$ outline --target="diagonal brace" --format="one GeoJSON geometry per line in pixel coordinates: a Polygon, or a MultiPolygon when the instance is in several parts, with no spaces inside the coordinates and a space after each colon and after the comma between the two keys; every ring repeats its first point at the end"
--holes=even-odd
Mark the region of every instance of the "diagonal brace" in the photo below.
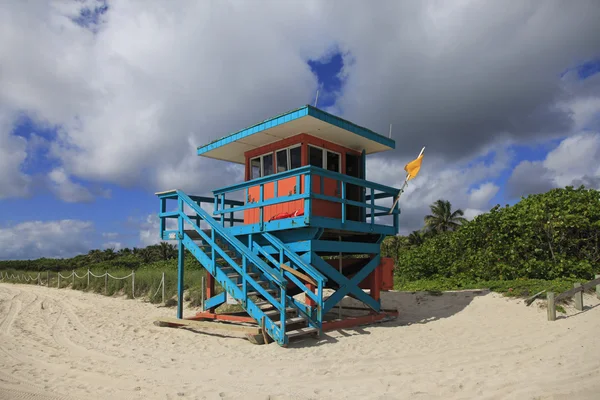
{"type": "Polygon", "coordinates": [[[357,300],[361,301],[374,310],[380,312],[380,303],[362,290],[358,285],[362,281],[380,264],[380,256],[377,255],[358,272],[352,279],[348,279],[320,257],[316,256],[313,259],[313,264],[323,273],[339,284],[338,290],[326,300],[323,309],[323,313],[327,312],[331,309],[348,294],[352,294],[357,300]]]}

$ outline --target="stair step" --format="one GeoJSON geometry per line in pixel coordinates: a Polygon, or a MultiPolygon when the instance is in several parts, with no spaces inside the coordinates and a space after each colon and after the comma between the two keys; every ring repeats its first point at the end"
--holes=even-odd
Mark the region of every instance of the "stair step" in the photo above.
{"type": "MultiPolygon", "coordinates": [[[[306,322],[306,319],[303,317],[293,317],[291,318],[287,318],[286,320],[286,324],[293,324],[302,322],[306,322]]],[[[275,323],[273,324],[280,325],[281,321],[278,320],[273,322],[275,323]]]]}
{"type": "MultiPolygon", "coordinates": [[[[248,296],[260,295],[261,294],[257,291],[251,291],[253,292],[248,292],[247,295],[248,296]]],[[[274,289],[265,289],[266,292],[271,294],[276,292],[276,290],[274,289]]]]}
{"type": "MultiPolygon", "coordinates": [[[[264,281],[260,280],[262,281],[256,281],[257,284],[261,285],[267,283],[268,283],[268,281],[264,281]]],[[[238,284],[236,285],[241,288],[242,286],[243,288],[243,283],[238,284]]]]}
{"type": "MultiPolygon", "coordinates": [[[[231,257],[231,255],[237,254],[236,253],[234,250],[222,249],[224,253],[230,255],[230,258],[234,259],[238,259],[240,257],[231,257]]],[[[210,251],[204,251],[205,255],[209,256],[210,257],[211,256],[210,247],[211,246],[205,245],[207,246],[202,245],[204,246],[198,246],[201,248],[206,248],[210,251]]],[[[215,249],[215,255],[217,259],[221,259],[223,258],[215,249]]]]}
{"type": "Polygon", "coordinates": [[[303,327],[305,328],[301,328],[294,330],[293,330],[286,332],[286,335],[290,338],[306,335],[313,333],[318,332],[318,329],[313,327],[303,327]]]}
{"type": "MultiPolygon", "coordinates": [[[[230,278],[235,277],[240,277],[241,275],[236,272],[230,274],[229,274],[226,276],[230,278]]],[[[260,275],[257,273],[247,273],[248,276],[254,277],[258,277],[260,275]]]]}
{"type": "MultiPolygon", "coordinates": [[[[193,240],[203,240],[203,239],[198,232],[194,229],[190,230],[184,230],[184,234],[185,233],[193,240]]],[[[202,229],[203,232],[209,237],[211,236],[210,229],[202,229]]]]}
{"type": "MultiPolygon", "coordinates": [[[[267,311],[264,312],[265,315],[270,317],[272,316],[279,315],[279,310],[275,309],[267,311]]],[[[296,309],[292,307],[288,307],[287,309],[286,307],[286,313],[290,313],[294,311],[296,311],[296,309]]]]}

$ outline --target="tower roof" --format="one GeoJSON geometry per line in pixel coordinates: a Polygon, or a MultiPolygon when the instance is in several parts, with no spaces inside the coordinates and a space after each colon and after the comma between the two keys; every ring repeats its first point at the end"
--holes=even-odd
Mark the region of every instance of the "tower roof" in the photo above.
{"type": "Polygon", "coordinates": [[[357,151],[364,151],[369,154],[395,149],[395,141],[370,130],[328,113],[310,105],[307,105],[262,122],[214,141],[209,144],[198,147],[197,154],[206,157],[243,164],[245,163],[244,153],[251,150],[303,133],[317,137],[357,151]]]}

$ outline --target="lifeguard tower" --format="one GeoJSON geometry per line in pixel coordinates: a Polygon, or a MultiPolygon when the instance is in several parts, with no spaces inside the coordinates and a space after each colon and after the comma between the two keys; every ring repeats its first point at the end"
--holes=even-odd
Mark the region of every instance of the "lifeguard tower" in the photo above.
{"type": "Polygon", "coordinates": [[[156,193],[160,199],[160,235],[163,240],[178,240],[178,300],[177,319],[173,318],[170,325],[185,325],[187,321],[210,321],[221,325],[256,328],[266,342],[271,339],[284,346],[292,338],[379,321],[397,316],[397,312],[381,310],[380,292],[393,288],[393,261],[380,255],[380,244],[386,235],[395,235],[398,231],[399,208],[396,203],[390,213],[391,200],[399,194],[399,189],[366,180],[366,156],[395,148],[394,140],[308,105],[221,138],[197,149],[197,155],[244,165],[246,181],[212,191],[213,197],[192,196],[178,190],[156,193]],[[190,317],[183,318],[184,248],[193,254],[207,271],[206,299],[202,312],[190,317]],[[364,314],[345,317],[339,313],[339,304],[347,295],[363,303],[364,307],[350,307],[356,314],[357,308],[364,310],[364,314]],[[238,302],[245,311],[244,315],[215,313],[215,309],[226,302],[238,302]],[[176,227],[166,229],[169,218],[177,221],[176,227]],[[169,200],[176,200],[175,208],[169,209],[169,200]],[[215,282],[224,290],[217,294],[215,282]]]}

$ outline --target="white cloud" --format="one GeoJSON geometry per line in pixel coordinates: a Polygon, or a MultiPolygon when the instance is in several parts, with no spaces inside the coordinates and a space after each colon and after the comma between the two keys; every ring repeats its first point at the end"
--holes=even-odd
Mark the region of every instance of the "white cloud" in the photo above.
{"type": "Polygon", "coordinates": [[[480,209],[486,207],[499,190],[499,186],[491,182],[487,182],[482,184],[476,189],[471,191],[469,195],[469,206],[476,209],[480,209]]]}
{"type": "Polygon", "coordinates": [[[29,194],[29,187],[32,179],[22,172],[22,166],[26,159],[27,155],[27,143],[25,139],[11,134],[13,121],[2,112],[0,110],[0,199],[11,197],[22,197],[29,194]]]}
{"type": "Polygon", "coordinates": [[[574,181],[586,176],[595,177],[600,177],[600,133],[584,133],[568,138],[561,142],[559,146],[548,154],[542,165],[552,173],[554,182],[559,186],[565,186],[570,184],[574,181]]]}
{"type": "Polygon", "coordinates": [[[589,188],[600,189],[600,133],[584,132],[562,141],[555,149],[548,153],[544,161],[523,161],[516,166],[508,182],[509,193],[514,196],[518,196],[526,194],[543,192],[555,187],[574,186],[584,185],[589,188]]]}
{"type": "Polygon", "coordinates": [[[102,247],[104,249],[112,249],[116,251],[120,250],[122,247],[122,243],[114,241],[110,241],[103,244],[102,247]]]}
{"type": "Polygon", "coordinates": [[[265,11],[245,3],[213,5],[209,3],[191,1],[174,5],[156,1],[113,2],[96,34],[69,21],[85,4],[74,3],[68,6],[54,2],[44,7],[27,3],[16,3],[0,12],[0,23],[3,27],[2,66],[0,103],[27,110],[41,120],[62,125],[58,140],[52,144],[52,155],[60,160],[66,174],[85,179],[117,183],[122,185],[199,186],[203,191],[209,164],[195,155],[195,148],[242,126],[255,123],[257,115],[265,118],[275,111],[298,107],[314,95],[318,82],[306,63],[307,57],[317,57],[331,45],[326,39],[316,40],[320,36],[318,27],[307,24],[315,11],[302,6],[292,13],[287,5],[275,3],[265,11]],[[241,29],[250,17],[254,22],[251,29],[241,29]]]}
{"type": "Polygon", "coordinates": [[[489,211],[488,209],[482,210],[483,209],[478,209],[468,208],[464,210],[464,218],[471,220],[477,216],[489,211]]]}
{"type": "MultiPolygon", "coordinates": [[[[313,100],[318,82],[305,62],[309,59],[327,58],[336,47],[346,52],[342,75],[346,83],[335,107],[350,119],[377,129],[386,128],[391,121],[402,145],[394,154],[406,154],[407,149],[427,143],[433,155],[447,153],[460,160],[499,140],[568,129],[572,118],[562,109],[549,110],[558,97],[589,114],[596,107],[594,98],[585,106],[576,105],[578,92],[565,95],[556,76],[575,61],[596,55],[599,43],[597,8],[587,7],[584,0],[565,11],[560,2],[547,1],[528,4],[495,5],[477,2],[378,2],[377,7],[363,2],[294,2],[261,2],[262,7],[243,2],[186,2],[168,3],[152,0],[110,3],[99,24],[88,27],[71,22],[83,8],[94,8],[98,2],[14,2],[0,11],[0,61],[2,65],[0,107],[11,111],[24,110],[37,120],[61,126],[58,137],[51,145],[51,154],[59,160],[67,182],[81,179],[161,190],[174,186],[203,193],[217,184],[230,184],[234,177],[217,163],[196,157],[195,147],[265,118],[313,100]]],[[[10,167],[14,170],[24,157],[16,150],[10,167]]],[[[88,196],[71,186],[67,198],[88,196]]],[[[5,195],[22,195],[24,190],[4,189],[5,195]]],[[[22,182],[27,178],[14,171],[9,176],[22,182]]],[[[17,140],[10,145],[22,150],[17,140]]]]}
{"type": "Polygon", "coordinates": [[[55,258],[71,257],[78,254],[87,253],[90,248],[90,239],[94,232],[92,222],[76,220],[60,220],[58,221],[30,221],[0,228],[0,259],[34,259],[42,257],[55,258]]]}
{"type": "Polygon", "coordinates": [[[83,186],[72,181],[66,173],[63,168],[56,168],[48,174],[49,181],[51,182],[50,186],[51,188],[59,198],[66,202],[91,202],[94,198],[91,192],[83,186]]]}
{"type": "Polygon", "coordinates": [[[161,242],[160,233],[160,223],[157,214],[148,215],[141,225],[140,234],[140,242],[143,247],[151,245],[157,244],[161,242]]]}
{"type": "MultiPolygon", "coordinates": [[[[484,212],[488,211],[491,206],[490,201],[498,190],[497,186],[489,181],[497,176],[509,166],[514,155],[504,149],[498,149],[491,163],[478,162],[472,163],[449,164],[444,160],[435,156],[428,156],[426,151],[421,169],[418,176],[410,181],[400,200],[401,215],[399,221],[401,234],[405,234],[422,228],[424,216],[430,213],[429,206],[439,199],[448,200],[452,205],[453,210],[462,209],[466,217],[470,219],[484,212]],[[470,191],[469,187],[478,182],[483,182],[474,190],[470,191]]],[[[372,158],[367,161],[367,179],[394,187],[400,188],[405,178],[404,165],[414,157],[400,159],[372,158]]]]}

